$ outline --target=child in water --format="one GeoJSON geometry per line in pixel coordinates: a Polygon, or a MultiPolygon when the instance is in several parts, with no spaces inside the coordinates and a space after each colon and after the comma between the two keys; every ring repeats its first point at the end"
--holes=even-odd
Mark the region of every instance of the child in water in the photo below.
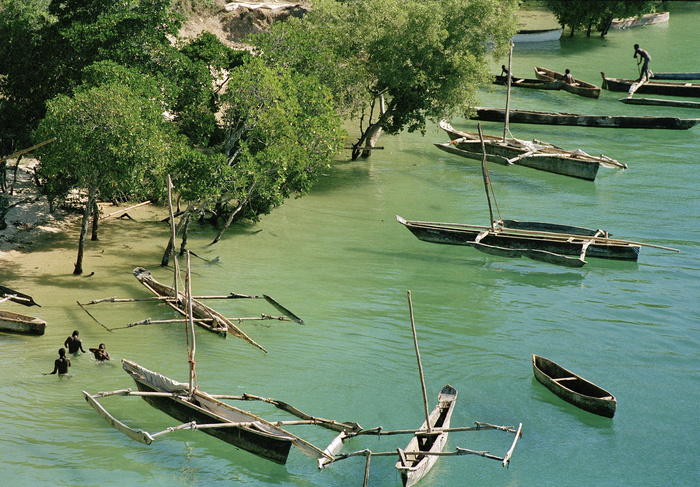
{"type": "Polygon", "coordinates": [[[110,354],[106,351],[105,344],[101,343],[98,348],[90,348],[89,351],[93,353],[96,360],[101,361],[106,361],[111,360],[110,354]]]}
{"type": "Polygon", "coordinates": [[[58,352],[59,354],[59,358],[55,360],[54,370],[49,374],[54,374],[58,373],[60,375],[68,375],[68,369],[71,365],[70,360],[66,356],[66,351],[64,348],[60,348],[58,352]]]}

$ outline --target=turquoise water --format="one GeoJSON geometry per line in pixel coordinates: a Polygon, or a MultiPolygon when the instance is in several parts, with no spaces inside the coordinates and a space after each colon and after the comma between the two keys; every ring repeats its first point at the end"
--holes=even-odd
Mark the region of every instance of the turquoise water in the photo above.
{"type": "MultiPolygon", "coordinates": [[[[595,182],[580,181],[518,167],[489,167],[502,216],[603,228],[622,238],[677,248],[680,254],[644,247],[637,263],[593,259],[576,271],[530,260],[493,257],[468,248],[422,243],[395,221],[396,213],[409,219],[488,224],[489,217],[478,163],[441,153],[431,145],[448,138],[432,125],[425,137],[413,133],[379,140],[385,148],[363,162],[338,161],[308,197],[290,201],[255,225],[233,229],[218,245],[208,246],[216,233],[207,228],[191,228],[189,248],[208,261],[193,259],[195,294],[270,294],[306,322],[246,321],[240,327],[270,351],[266,354],[233,337],[225,339],[197,329],[197,374],[202,390],[220,394],[250,393],[284,400],[313,415],[388,429],[418,427],[424,419],[421,389],[413,346],[406,292],[411,291],[430,407],[447,382],[460,391],[451,425],[467,426],[479,421],[515,426],[522,421],[524,433],[508,470],[491,460],[471,456],[442,458],[420,485],[453,486],[697,485],[700,479],[697,406],[700,398],[699,335],[700,212],[697,169],[700,127],[685,131],[605,129],[511,125],[512,135],[608,155],[629,165],[628,171],[601,169],[595,182]],[[595,416],[561,401],[533,379],[530,358],[532,352],[550,358],[612,392],[619,401],[614,420],[595,416]]],[[[130,211],[135,220],[109,220],[101,225],[100,241],[88,244],[84,265],[87,277],[72,277],[78,231],[54,237],[40,252],[21,256],[3,268],[3,283],[32,295],[43,307],[30,309],[7,303],[6,309],[34,314],[50,322],[44,337],[0,335],[0,354],[4,379],[0,388],[0,474],[8,485],[220,485],[341,486],[362,484],[365,458],[348,459],[319,472],[313,460],[293,450],[285,467],[273,464],[198,432],[175,432],[146,447],[113,430],[84,402],[81,393],[134,387],[118,362],[125,357],[180,381],[187,381],[183,325],[153,325],[107,331],[74,303],[109,297],[145,297],[149,294],[130,274],[135,266],[148,267],[161,282],[169,282],[171,271],[158,266],[169,231],[152,208],[130,211]],[[75,328],[88,348],[105,342],[113,362],[99,365],[88,354],[73,358],[70,378],[49,377],[58,348],[75,328]]],[[[677,4],[667,25],[611,32],[606,38],[565,38],[551,46],[515,48],[513,73],[532,78],[534,64],[562,71],[568,66],[577,78],[600,84],[600,70],[613,77],[637,77],[632,45],[638,43],[652,54],[652,71],[697,71],[700,66],[697,38],[700,4],[677,4]]],[[[650,114],[698,117],[699,111],[625,105],[617,101],[623,94],[604,92],[598,101],[563,93],[513,91],[511,107],[596,114],[650,114]]],[[[114,329],[143,318],[174,318],[166,307],[150,303],[104,303],[87,308],[102,325],[114,329]]],[[[108,398],[102,403],[118,418],[154,433],[176,423],[138,398],[108,398]]],[[[509,433],[488,431],[451,434],[446,449],[467,448],[504,455],[513,439],[509,433]]],[[[229,317],[277,313],[263,301],[226,300],[213,305],[229,317]]],[[[347,443],[344,450],[389,451],[407,445],[409,437],[359,438],[347,443]]],[[[392,458],[372,458],[369,486],[400,485],[392,458]]],[[[332,432],[302,425],[289,429],[323,448],[333,437],[332,432]]],[[[504,106],[505,89],[496,86],[479,100],[483,106],[504,106]]],[[[273,419],[290,419],[275,409],[247,402],[244,406],[273,419]]],[[[455,127],[474,130],[473,121],[453,120],[455,127]]],[[[500,125],[486,123],[485,133],[503,133],[500,125]]]]}

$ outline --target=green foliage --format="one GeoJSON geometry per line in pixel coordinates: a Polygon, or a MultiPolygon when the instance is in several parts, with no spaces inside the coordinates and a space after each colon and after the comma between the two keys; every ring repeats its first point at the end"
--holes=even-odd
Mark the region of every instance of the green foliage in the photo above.
{"type": "Polygon", "coordinates": [[[144,195],[154,177],[162,182],[162,175],[159,170],[168,162],[171,141],[163,121],[159,104],[135,93],[126,85],[114,83],[102,85],[79,91],[73,98],[61,94],[48,103],[46,116],[41,122],[35,134],[38,141],[56,136],[58,140],[39,149],[41,164],[38,175],[50,200],[65,197],[67,190],[88,188],[92,190],[99,190],[104,199],[125,195],[136,197],[144,195]]]}
{"type": "Polygon", "coordinates": [[[613,18],[623,18],[652,12],[658,2],[652,1],[624,0],[591,0],[584,2],[577,2],[566,0],[545,0],[546,5],[556,17],[562,26],[568,26],[571,30],[571,37],[577,29],[586,29],[589,36],[594,25],[605,35],[613,18]]]}
{"type": "Polygon", "coordinates": [[[461,113],[474,102],[477,87],[488,80],[486,57],[490,54],[487,40],[492,40],[495,47],[491,53],[495,56],[502,55],[515,31],[516,0],[410,0],[348,0],[342,3],[329,0],[315,1],[313,9],[301,19],[292,19],[284,23],[273,24],[271,33],[258,36],[255,41],[267,63],[272,66],[288,66],[298,72],[315,75],[331,89],[342,113],[352,117],[373,116],[363,134],[367,134],[373,123],[390,132],[425,130],[426,119],[435,120],[461,113]],[[382,94],[388,101],[386,114],[369,113],[382,94]]]}
{"type": "Polygon", "coordinates": [[[241,217],[257,218],[259,214],[265,214],[293,194],[306,194],[318,177],[322,169],[329,167],[332,157],[341,150],[345,133],[335,112],[330,93],[313,78],[284,70],[265,67],[259,60],[253,60],[231,72],[230,85],[237,88],[228,93],[224,99],[225,153],[228,157],[228,170],[221,171],[229,191],[230,201],[246,205],[241,217]]]}

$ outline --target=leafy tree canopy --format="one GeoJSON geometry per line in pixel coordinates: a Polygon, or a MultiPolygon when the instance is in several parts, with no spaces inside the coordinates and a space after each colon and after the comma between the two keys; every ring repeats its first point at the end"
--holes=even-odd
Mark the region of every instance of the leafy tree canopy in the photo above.
{"type": "Polygon", "coordinates": [[[347,0],[341,3],[331,0],[319,0],[305,17],[273,25],[270,33],[257,36],[254,41],[266,62],[271,66],[288,66],[298,72],[316,76],[331,89],[341,114],[360,120],[361,135],[357,147],[382,129],[393,135],[404,129],[425,131],[426,119],[435,120],[460,113],[474,103],[477,87],[488,80],[486,57],[490,51],[496,56],[502,55],[515,31],[516,0],[347,0]],[[383,111],[380,107],[383,97],[387,103],[383,111]]]}

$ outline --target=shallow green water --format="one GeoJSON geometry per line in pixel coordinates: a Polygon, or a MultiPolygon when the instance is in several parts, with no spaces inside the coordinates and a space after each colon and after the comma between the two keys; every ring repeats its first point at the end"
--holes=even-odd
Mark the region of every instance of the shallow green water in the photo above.
{"type": "MultiPolygon", "coordinates": [[[[489,218],[478,164],[439,152],[431,144],[448,140],[435,126],[423,137],[411,133],[379,141],[385,148],[363,162],[338,161],[309,197],[289,202],[256,225],[234,230],[212,248],[213,231],[193,227],[188,248],[213,262],[192,261],[196,294],[269,294],[304,319],[305,325],[274,321],[245,322],[240,327],[270,351],[266,355],[232,336],[226,339],[198,330],[197,373],[202,390],[223,394],[252,393],[289,402],[312,415],[391,429],[419,426],[423,417],[421,390],[412,341],[406,291],[411,290],[430,405],[447,382],[460,391],[452,426],[467,426],[476,421],[515,425],[522,421],[524,431],[509,469],[476,456],[441,459],[421,485],[556,486],[607,485],[698,485],[698,406],[700,383],[698,352],[700,241],[697,164],[700,127],[685,131],[605,129],[512,125],[514,136],[608,155],[630,165],[627,171],[602,169],[595,184],[517,167],[489,167],[502,217],[557,222],[610,230],[618,237],[678,248],[679,254],[644,247],[636,264],[593,259],[579,271],[528,260],[493,257],[471,249],[422,243],[395,221],[395,214],[411,219],[487,224],[489,218]],[[530,354],[546,356],[614,393],[619,407],[613,420],[588,414],[558,399],[533,379],[530,354]]],[[[275,465],[198,432],[175,432],[146,447],[113,430],[83,401],[81,392],[134,387],[118,363],[124,357],[181,381],[188,379],[182,325],[150,325],[108,332],[74,303],[107,297],[148,297],[131,273],[135,266],[148,267],[161,282],[169,282],[171,272],[158,266],[169,231],[148,208],[132,212],[137,221],[110,220],[101,226],[100,242],[89,244],[84,267],[93,277],[72,277],[77,233],[55,239],[42,253],[20,258],[2,270],[4,284],[32,294],[42,307],[29,310],[13,304],[4,309],[30,312],[50,322],[46,336],[35,338],[0,334],[3,379],[0,389],[0,474],[8,485],[249,485],[328,486],[361,485],[365,458],[350,459],[319,472],[314,461],[293,450],[286,466],[275,465]],[[51,371],[56,352],[73,329],[79,329],[86,347],[106,343],[114,361],[98,365],[88,354],[74,358],[69,379],[40,375],[51,371]]],[[[568,66],[576,77],[599,85],[601,69],[615,77],[637,77],[632,45],[637,42],[652,53],[652,71],[698,71],[697,37],[700,5],[674,4],[669,25],[612,32],[607,38],[565,38],[553,45],[515,49],[513,73],[532,78],[534,64],[561,71],[568,66]]],[[[604,91],[598,101],[564,93],[514,91],[511,107],[596,114],[650,114],[698,117],[698,111],[624,105],[616,100],[623,95],[604,91]]],[[[165,307],[146,303],[104,304],[89,307],[93,316],[110,329],[144,318],[173,318],[165,307]]],[[[155,432],[175,422],[136,398],[113,398],[102,401],[117,417],[155,432]]],[[[451,434],[446,449],[459,446],[504,455],[513,435],[488,431],[451,434]]],[[[229,317],[277,314],[264,301],[217,301],[215,307],[229,317]]],[[[407,437],[360,438],[346,444],[345,450],[389,451],[407,445],[407,437]]],[[[400,485],[392,458],[372,458],[369,486],[400,485]]],[[[293,431],[323,447],[332,439],[332,432],[296,426],[293,431]]],[[[504,106],[505,89],[497,87],[482,96],[483,106],[504,106]]],[[[272,419],[289,419],[274,409],[244,404],[272,419]]],[[[455,127],[473,130],[475,123],[455,119],[455,127]]],[[[499,124],[484,124],[486,133],[503,133],[499,124]]]]}

